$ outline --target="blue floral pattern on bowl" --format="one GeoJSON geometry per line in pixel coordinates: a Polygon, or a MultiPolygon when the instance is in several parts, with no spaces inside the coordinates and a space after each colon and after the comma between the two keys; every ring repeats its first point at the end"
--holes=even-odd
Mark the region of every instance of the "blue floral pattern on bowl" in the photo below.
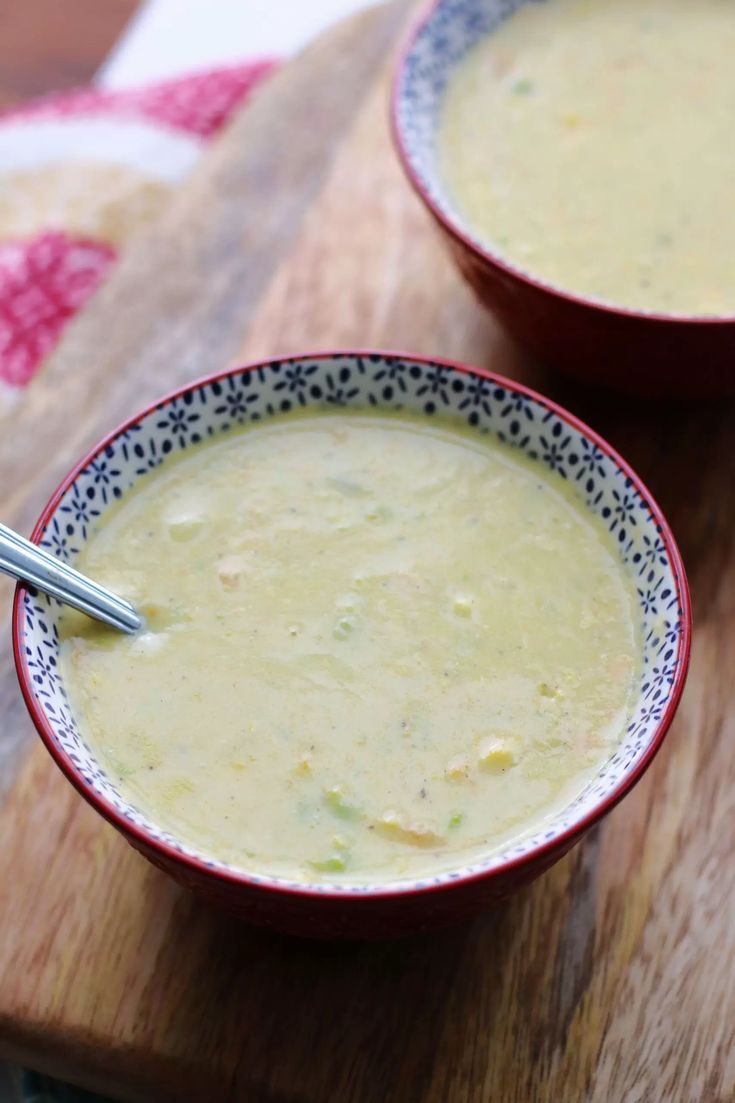
{"type": "MultiPolygon", "coordinates": [[[[490,32],[529,0],[441,0],[421,23],[410,46],[397,90],[398,121],[408,154],[422,181],[440,206],[446,207],[446,202],[436,184],[435,138],[440,107],[448,81],[454,69],[478,40],[490,32]]],[[[530,0],[537,4],[548,0],[530,0]]]]}
{"type": "MultiPolygon", "coordinates": [[[[481,434],[495,434],[575,486],[586,506],[605,521],[638,594],[645,651],[638,700],[618,749],[575,802],[539,832],[483,862],[426,880],[390,882],[391,891],[412,890],[495,869],[532,851],[580,824],[634,772],[655,739],[667,706],[678,697],[688,656],[682,609],[688,601],[685,578],[675,548],[651,502],[610,451],[569,415],[507,380],[471,369],[392,354],[344,353],[298,357],[239,370],[197,384],[157,405],[107,439],[75,476],[55,504],[40,541],[66,562],[73,562],[82,544],[110,506],[165,459],[236,428],[304,407],[377,407],[453,417],[481,434]]],[[[156,839],[212,868],[236,873],[254,884],[302,888],[303,884],[235,869],[182,845],[126,799],[94,758],[73,718],[58,666],[60,605],[44,595],[25,591],[18,624],[21,656],[33,700],[49,724],[56,752],[69,761],[103,804],[140,829],[155,847],[156,839]]],[[[326,885],[310,886],[314,892],[369,893],[383,887],[326,885]]]]}
{"type": "MultiPolygon", "coordinates": [[[[503,252],[495,245],[476,236],[453,205],[441,177],[437,156],[436,141],[440,110],[445,90],[455,68],[477,42],[520,8],[529,4],[545,3],[549,0],[440,0],[420,22],[412,39],[397,81],[395,92],[395,121],[406,158],[432,202],[451,225],[483,252],[500,257],[503,252]]],[[[503,264],[521,271],[516,263],[502,255],[503,264]]]]}

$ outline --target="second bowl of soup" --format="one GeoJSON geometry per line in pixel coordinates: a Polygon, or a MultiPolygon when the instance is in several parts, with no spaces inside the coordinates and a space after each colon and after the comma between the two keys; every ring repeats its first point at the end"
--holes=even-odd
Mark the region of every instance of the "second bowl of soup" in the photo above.
{"type": "Polygon", "coordinates": [[[416,28],[396,76],[393,119],[398,147],[411,180],[444,230],[463,274],[511,332],[542,358],[589,378],[641,391],[687,395],[695,388],[704,391],[735,391],[735,279],[731,262],[735,232],[729,194],[734,155],[729,136],[735,89],[730,58],[735,42],[735,12],[719,0],[692,5],[679,0],[465,0],[461,3],[440,0],[416,28]],[[696,382],[688,367],[697,358],[696,382]]]}
{"type": "Polygon", "coordinates": [[[684,678],[688,651],[688,603],[680,558],[653,502],[618,458],[573,418],[507,380],[470,369],[383,354],[302,357],[228,373],[173,396],[111,435],[66,481],[40,521],[34,537],[134,603],[146,617],[144,630],[128,638],[43,598],[19,591],[14,624],[20,677],[32,715],[52,753],[85,796],[143,852],[187,884],[256,918],[306,933],[382,934],[443,922],[519,885],[557,858],[632,785],[654,753],[672,717],[684,678]]]}

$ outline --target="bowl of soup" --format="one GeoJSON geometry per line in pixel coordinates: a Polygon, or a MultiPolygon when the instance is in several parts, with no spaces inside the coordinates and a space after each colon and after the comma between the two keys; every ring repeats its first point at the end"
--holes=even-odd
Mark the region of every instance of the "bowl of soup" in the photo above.
{"type": "Polygon", "coordinates": [[[64,480],[39,518],[32,538],[134,603],[146,621],[135,635],[122,635],[21,586],[13,610],[18,677],[33,721],[52,756],[80,793],[144,855],[182,883],[251,919],[302,934],[378,937],[444,924],[512,892],[556,861],[635,784],[659,747],[677,706],[689,663],[690,611],[685,573],[671,531],[644,485],[610,446],[565,410],[516,383],[477,368],[391,353],[348,352],[302,356],[239,368],[188,386],[131,419],[100,442],[64,480]]]}
{"type": "Polygon", "coordinates": [[[395,143],[407,177],[437,223],[462,274],[510,334],[540,360],[585,379],[652,396],[735,393],[735,219],[730,198],[735,159],[730,131],[735,101],[735,82],[731,62],[735,45],[735,9],[719,0],[690,4],[677,0],[438,0],[418,22],[399,61],[393,89],[392,120],[395,143]]]}

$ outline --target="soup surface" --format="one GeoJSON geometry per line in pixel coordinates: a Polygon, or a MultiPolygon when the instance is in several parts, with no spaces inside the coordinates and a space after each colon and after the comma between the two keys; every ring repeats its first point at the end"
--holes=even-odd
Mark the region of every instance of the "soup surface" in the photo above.
{"type": "Polygon", "coordinates": [[[563,289],[637,309],[688,314],[735,314],[735,213],[732,202],[735,156],[732,128],[735,115],[735,4],[728,0],[547,0],[523,6],[473,48],[450,79],[440,120],[437,148],[441,170],[460,219],[482,240],[519,267],[563,289]]]}
{"type": "Polygon", "coordinates": [[[200,446],[147,477],[106,517],[80,556],[79,568],[133,600],[147,617],[147,630],[135,637],[120,636],[72,612],[64,619],[62,660],[74,710],[93,751],[128,799],[187,844],[238,867],[300,879],[363,882],[429,874],[499,848],[533,828],[577,795],[614,750],[626,722],[640,659],[635,601],[607,533],[561,479],[485,435],[421,417],[344,413],[288,416],[200,446]]]}

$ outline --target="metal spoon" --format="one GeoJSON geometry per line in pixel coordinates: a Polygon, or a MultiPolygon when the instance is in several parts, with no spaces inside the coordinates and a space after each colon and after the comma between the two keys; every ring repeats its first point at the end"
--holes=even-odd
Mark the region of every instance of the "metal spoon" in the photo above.
{"type": "Polygon", "coordinates": [[[109,591],[0,523],[0,571],[18,580],[29,583],[40,590],[123,632],[134,633],[142,626],[142,619],[130,603],[109,591]]]}

